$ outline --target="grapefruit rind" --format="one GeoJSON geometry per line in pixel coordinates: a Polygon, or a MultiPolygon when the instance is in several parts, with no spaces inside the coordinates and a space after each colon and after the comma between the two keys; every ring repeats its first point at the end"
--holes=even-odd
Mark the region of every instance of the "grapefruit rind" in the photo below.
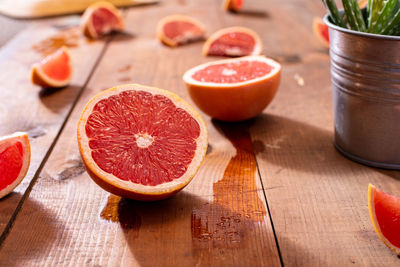
{"type": "Polygon", "coordinates": [[[22,160],[23,164],[21,168],[20,172],[17,178],[0,192],[0,199],[7,195],[11,192],[19,185],[26,175],[28,171],[30,164],[31,152],[29,139],[27,133],[23,132],[16,132],[14,134],[2,137],[0,137],[0,152],[4,151],[8,147],[14,142],[18,141],[22,143],[24,151],[22,160]]]}
{"type": "Polygon", "coordinates": [[[240,11],[241,8],[237,6],[234,0],[224,0],[223,5],[223,9],[227,10],[228,11],[236,12],[240,11]]]}
{"type": "Polygon", "coordinates": [[[313,20],[313,32],[316,37],[317,37],[318,41],[322,44],[327,48],[329,48],[330,44],[328,39],[327,41],[326,38],[324,38],[320,32],[319,25],[323,25],[326,27],[327,27],[326,25],[321,18],[318,17],[314,17],[313,20]]]}
{"type": "Polygon", "coordinates": [[[238,58],[219,60],[202,64],[189,70],[183,75],[183,79],[187,87],[189,94],[193,101],[203,112],[212,117],[224,121],[241,121],[252,118],[258,115],[268,106],[275,96],[280,84],[281,66],[278,62],[263,56],[248,56],[238,58]],[[215,65],[241,61],[252,60],[264,62],[271,66],[272,70],[266,75],[250,80],[237,83],[225,83],[203,82],[198,81],[192,78],[192,75],[198,71],[211,65],[215,65]]]}
{"type": "Polygon", "coordinates": [[[166,90],[135,84],[127,84],[114,87],[101,92],[93,97],[88,103],[84,109],[78,123],[77,134],[79,149],[84,163],[89,174],[95,182],[105,190],[117,195],[137,200],[158,200],[166,198],[176,193],[182,189],[192,180],[199,168],[205,156],[208,144],[208,136],[206,124],[200,114],[195,110],[185,101],[178,96],[166,90]],[[200,136],[196,139],[197,146],[194,157],[189,165],[185,174],[179,178],[167,183],[160,184],[155,186],[143,185],[121,180],[113,175],[104,171],[92,160],[91,151],[89,147],[89,139],[86,134],[85,129],[86,122],[94,107],[100,100],[122,92],[128,90],[143,90],[150,93],[165,96],[171,100],[176,106],[185,110],[199,123],[200,129],[200,136]]]}
{"type": "Polygon", "coordinates": [[[158,39],[163,43],[168,46],[172,47],[176,47],[180,45],[180,43],[167,37],[164,33],[164,32],[163,28],[166,23],[173,21],[182,21],[189,22],[195,25],[201,29],[203,33],[204,34],[200,36],[200,35],[190,40],[187,41],[190,42],[195,42],[193,41],[204,39],[206,30],[205,31],[205,26],[199,21],[191,17],[185,15],[177,14],[173,14],[175,15],[170,15],[161,19],[158,23],[157,26],[156,34],[158,39]]]}
{"type": "Polygon", "coordinates": [[[92,16],[95,11],[99,8],[105,8],[112,12],[117,18],[119,23],[118,25],[114,25],[114,27],[110,30],[123,30],[125,26],[124,23],[122,16],[119,10],[112,4],[108,2],[104,1],[99,1],[89,6],[85,11],[82,17],[81,22],[81,27],[84,34],[86,36],[93,39],[97,39],[97,38],[101,37],[96,31],[93,25],[92,16]]]}
{"type": "Polygon", "coordinates": [[[374,193],[376,189],[375,185],[369,184],[368,189],[368,204],[369,212],[372,223],[373,226],[378,236],[387,247],[391,250],[398,255],[400,255],[400,248],[396,247],[390,243],[382,233],[378,222],[376,217],[374,201],[374,193]]]}
{"type": "MultiPolygon", "coordinates": [[[[68,59],[69,60],[65,63],[68,64],[69,71],[70,69],[69,75],[66,79],[62,80],[57,80],[50,77],[42,70],[40,62],[32,65],[30,77],[31,77],[31,81],[32,83],[43,87],[60,88],[68,85],[70,81],[72,76],[72,72],[71,55],[67,47],[64,46],[59,49],[62,49],[64,53],[66,53],[68,59]]],[[[57,50],[57,51],[53,53],[56,53],[60,50],[57,50]]]]}
{"type": "Polygon", "coordinates": [[[240,32],[245,33],[250,35],[254,38],[255,44],[254,48],[250,55],[246,55],[248,56],[255,55],[259,55],[262,53],[263,47],[262,42],[259,36],[256,32],[251,29],[245,27],[237,26],[233,26],[235,27],[230,27],[221,29],[212,34],[206,41],[203,46],[202,51],[203,56],[207,56],[209,51],[209,49],[212,43],[223,35],[227,33],[234,32],[240,32]]]}

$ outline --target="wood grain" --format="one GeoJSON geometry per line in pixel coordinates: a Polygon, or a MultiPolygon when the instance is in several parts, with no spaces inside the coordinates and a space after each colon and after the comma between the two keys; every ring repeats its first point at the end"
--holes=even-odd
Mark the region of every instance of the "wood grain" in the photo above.
{"type": "Polygon", "coordinates": [[[77,38],[75,47],[71,49],[71,53],[74,67],[74,73],[70,86],[59,90],[45,90],[30,83],[30,66],[41,59],[43,55],[32,49],[35,45],[65,30],[76,26],[79,21],[79,17],[70,17],[68,18],[48,20],[34,23],[25,30],[21,32],[11,41],[0,50],[0,78],[2,82],[0,86],[0,136],[10,134],[16,131],[25,131],[29,134],[32,152],[31,163],[27,176],[12,194],[0,201],[0,234],[4,230],[21,199],[35,175],[47,153],[51,147],[74,101],[88,77],[105,44],[104,40],[98,43],[88,43],[84,37],[77,38]],[[83,56],[90,54],[91,56],[83,56]]]}

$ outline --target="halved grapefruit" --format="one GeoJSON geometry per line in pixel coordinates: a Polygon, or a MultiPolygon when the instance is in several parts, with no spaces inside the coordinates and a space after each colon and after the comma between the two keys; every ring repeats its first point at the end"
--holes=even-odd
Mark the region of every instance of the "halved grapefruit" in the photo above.
{"type": "Polygon", "coordinates": [[[35,84],[44,87],[51,87],[55,88],[67,86],[70,81],[72,74],[72,70],[71,57],[67,47],[62,47],[51,54],[47,56],[38,63],[34,64],[31,69],[31,81],[35,84]]]}
{"type": "Polygon", "coordinates": [[[173,47],[205,39],[205,28],[202,23],[201,23],[195,19],[188,16],[176,14],[168,16],[160,20],[157,27],[157,36],[160,41],[165,44],[169,46],[173,47]]]}
{"type": "Polygon", "coordinates": [[[224,9],[230,11],[237,12],[241,10],[242,9],[244,0],[224,0],[223,5],[224,9]]]}
{"type": "Polygon", "coordinates": [[[200,114],[187,103],[176,95],[165,90],[134,84],[116,86],[102,92],[93,97],[86,106],[79,120],[77,131],[79,148],[83,161],[90,176],[97,184],[107,191],[120,196],[137,200],[157,200],[166,198],[176,193],[182,189],[191,181],[198,169],[205,155],[208,142],[206,125],[200,114]]]}
{"type": "Polygon", "coordinates": [[[216,56],[223,56],[236,57],[253,55],[257,55],[261,54],[262,50],[262,43],[260,38],[258,34],[254,31],[248,28],[242,27],[228,27],[220,30],[211,35],[205,43],[203,47],[203,55],[216,56]]]}
{"type": "Polygon", "coordinates": [[[0,138],[0,198],[2,198],[10,193],[17,186],[18,186],[25,176],[29,168],[30,162],[30,145],[27,133],[17,132],[11,135],[5,136],[0,138]]]}
{"type": "Polygon", "coordinates": [[[195,67],[189,70],[183,75],[183,79],[186,84],[190,95],[195,104],[204,112],[213,118],[225,121],[239,121],[248,119],[257,116],[272,100],[276,93],[280,83],[280,78],[281,68],[280,64],[273,60],[263,56],[250,56],[239,58],[222,60],[206,63],[195,67]]]}
{"type": "Polygon", "coordinates": [[[124,23],[121,15],[119,11],[115,6],[108,2],[103,1],[97,2],[89,6],[85,11],[82,17],[81,22],[81,26],[85,35],[90,38],[96,39],[113,31],[122,31],[124,28],[124,23]]]}
{"type": "Polygon", "coordinates": [[[373,226],[380,239],[382,240],[384,244],[397,254],[400,255],[400,197],[394,196],[386,193],[377,188],[373,185],[369,183],[368,192],[368,203],[369,211],[373,226]]]}
{"type": "Polygon", "coordinates": [[[324,23],[322,19],[318,17],[314,17],[313,22],[313,32],[314,34],[317,38],[324,46],[329,48],[329,30],[328,26],[324,23]]]}

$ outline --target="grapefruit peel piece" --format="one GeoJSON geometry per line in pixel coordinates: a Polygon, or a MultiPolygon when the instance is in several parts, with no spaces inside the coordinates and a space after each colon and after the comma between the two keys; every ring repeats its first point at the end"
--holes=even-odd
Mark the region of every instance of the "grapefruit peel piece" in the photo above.
{"type": "MultiPolygon", "coordinates": [[[[382,191],[373,185],[369,183],[368,190],[368,205],[370,217],[375,231],[383,243],[391,250],[398,255],[400,255],[400,247],[392,243],[382,232],[381,226],[377,217],[375,206],[376,196],[380,196],[385,198],[384,200],[388,203],[383,207],[385,212],[391,213],[392,216],[390,217],[391,221],[385,223],[391,223],[391,225],[385,225],[385,228],[390,227],[390,231],[397,231],[395,236],[400,237],[400,198],[386,193],[382,191]]],[[[377,200],[382,202],[382,199],[377,200]]],[[[400,243],[400,240],[397,241],[400,243]]]]}
{"type": "Polygon", "coordinates": [[[223,4],[223,8],[228,11],[235,12],[237,12],[241,10],[243,6],[243,1],[245,0],[224,0],[223,4]]]}
{"type": "Polygon", "coordinates": [[[320,43],[326,47],[329,48],[330,45],[329,40],[329,30],[328,26],[324,23],[322,19],[318,17],[314,17],[313,20],[313,32],[314,34],[317,38],[320,43]]]}
{"type": "Polygon", "coordinates": [[[181,190],[193,179],[199,168],[205,156],[208,144],[208,134],[206,124],[200,114],[185,101],[175,94],[166,90],[137,84],[127,84],[111,88],[97,94],[89,101],[83,111],[78,123],[77,134],[79,149],[83,162],[90,177],[101,187],[108,192],[124,197],[136,200],[145,201],[151,201],[165,199],[175,194],[181,190]],[[91,151],[89,144],[89,139],[85,132],[85,128],[88,118],[92,112],[95,105],[102,100],[121,93],[127,90],[132,90],[148,92],[154,95],[159,95],[164,96],[171,100],[176,107],[184,109],[187,112],[196,120],[200,127],[200,134],[196,141],[197,146],[193,158],[186,171],[182,176],[169,182],[156,185],[144,185],[122,180],[112,174],[106,172],[100,168],[92,158],[91,151]]]}
{"type": "Polygon", "coordinates": [[[158,22],[157,27],[156,34],[158,39],[164,44],[171,47],[174,47],[201,40],[205,39],[205,26],[198,20],[188,16],[179,14],[173,14],[175,15],[170,15],[163,18],[158,22]],[[185,33],[180,33],[181,35],[175,38],[171,38],[166,35],[164,27],[170,22],[183,22],[191,24],[196,28],[197,28],[197,32],[189,31],[185,33]]]}
{"type": "MultiPolygon", "coordinates": [[[[15,179],[13,182],[7,185],[2,189],[0,191],[0,199],[7,195],[11,192],[19,185],[26,175],[30,165],[31,152],[29,139],[27,133],[21,132],[16,132],[14,134],[2,137],[0,137],[0,157],[5,151],[13,146],[15,146],[20,142],[22,150],[21,161],[21,166],[17,177],[12,177],[11,179],[15,179]]],[[[0,180],[3,182],[9,180],[11,177],[3,177],[4,173],[0,173],[0,180]]],[[[10,168],[11,163],[4,162],[0,162],[0,165],[3,165],[4,168],[10,168]]],[[[4,159],[1,156],[0,161],[4,159]]],[[[2,188],[5,185],[1,185],[2,188]]]]}
{"type": "Polygon", "coordinates": [[[210,36],[206,41],[203,46],[202,51],[203,56],[213,55],[214,54],[210,54],[210,49],[212,44],[223,36],[227,34],[234,33],[243,33],[252,36],[254,40],[254,46],[252,51],[248,54],[244,54],[238,51],[225,51],[224,56],[238,57],[242,56],[259,55],[262,53],[263,47],[262,42],[259,36],[256,32],[251,29],[245,27],[239,26],[234,26],[232,27],[224,28],[217,31],[210,36]]]}

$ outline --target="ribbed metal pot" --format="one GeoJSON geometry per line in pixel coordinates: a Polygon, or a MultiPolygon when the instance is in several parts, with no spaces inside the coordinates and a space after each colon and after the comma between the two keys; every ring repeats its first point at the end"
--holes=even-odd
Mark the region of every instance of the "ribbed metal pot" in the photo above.
{"type": "Polygon", "coordinates": [[[400,169],[400,37],[377,35],[353,31],[339,27],[331,23],[328,16],[323,19],[329,28],[331,68],[331,76],[333,95],[335,133],[334,142],[337,149],[347,157],[358,162],[371,166],[390,169],[400,169]]]}

